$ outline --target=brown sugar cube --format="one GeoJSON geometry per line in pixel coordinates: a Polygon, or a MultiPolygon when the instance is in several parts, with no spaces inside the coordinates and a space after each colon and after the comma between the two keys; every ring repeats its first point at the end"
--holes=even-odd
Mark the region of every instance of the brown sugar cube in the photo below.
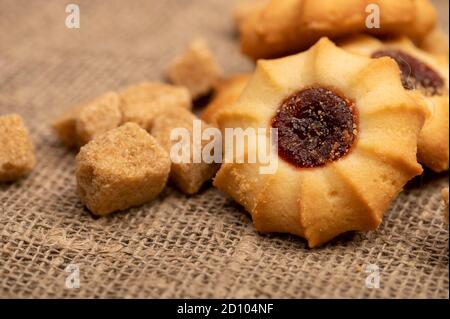
{"type": "MultiPolygon", "coordinates": [[[[206,129],[211,127],[200,120],[193,114],[190,111],[183,109],[174,110],[170,113],[160,114],[155,120],[151,133],[155,138],[169,154],[173,145],[179,142],[179,140],[171,141],[171,133],[173,129],[180,128],[185,128],[189,132],[190,140],[190,160],[185,163],[172,163],[170,175],[170,181],[178,187],[183,192],[187,194],[193,194],[198,192],[203,184],[214,176],[218,168],[218,164],[214,163],[207,163],[203,161],[196,163],[193,160],[193,154],[194,150],[193,143],[193,121],[196,120],[200,122],[202,132],[206,129]]],[[[211,141],[202,141],[202,147],[210,142],[211,141]]]]}
{"type": "Polygon", "coordinates": [[[148,202],[157,197],[164,187],[168,179],[170,168],[170,160],[166,151],[143,129],[135,123],[127,123],[102,135],[82,147],[76,158],[76,176],[79,194],[83,202],[92,213],[100,216],[104,216],[116,211],[122,210],[148,202]]]}
{"type": "Polygon", "coordinates": [[[114,92],[109,92],[85,104],[71,108],[60,116],[52,125],[53,128],[63,143],[70,147],[76,146],[80,147],[100,135],[120,125],[122,118],[120,107],[122,102],[120,96],[114,92]]]}
{"type": "Polygon", "coordinates": [[[169,108],[172,107],[180,107],[188,109],[192,109],[192,103],[189,92],[185,87],[161,83],[159,82],[144,82],[138,84],[132,85],[121,91],[120,94],[125,104],[134,104],[153,103],[151,102],[162,104],[169,108]]]}
{"type": "Polygon", "coordinates": [[[76,129],[76,120],[79,113],[82,107],[83,106],[78,106],[70,109],[65,112],[56,119],[51,125],[53,129],[59,138],[66,146],[70,147],[74,147],[78,145],[78,139],[76,129]]]}
{"type": "Polygon", "coordinates": [[[36,163],[32,141],[21,117],[15,113],[10,115],[0,116],[0,182],[9,182],[14,181],[30,173],[36,163]]]}
{"type": "Polygon", "coordinates": [[[175,107],[190,109],[192,108],[192,102],[189,91],[184,87],[171,85],[155,82],[146,82],[131,86],[125,89],[120,93],[123,103],[121,107],[124,122],[133,122],[139,124],[143,129],[150,130],[154,118],[158,115],[175,107]]]}
{"type": "Polygon", "coordinates": [[[187,50],[181,55],[175,58],[173,62],[169,66],[167,70],[167,76],[170,81],[175,84],[187,87],[193,99],[196,99],[209,93],[221,76],[222,72],[215,58],[212,54],[205,40],[201,39],[197,39],[191,43],[187,50]]]}
{"type": "Polygon", "coordinates": [[[239,75],[235,75],[227,79],[222,81],[216,86],[214,95],[212,100],[203,111],[201,115],[201,119],[208,123],[217,127],[218,125],[217,121],[217,117],[220,111],[225,109],[234,103],[239,97],[246,86],[251,76],[250,74],[241,74],[239,75]]]}
{"type": "Polygon", "coordinates": [[[121,103],[120,96],[114,92],[110,92],[95,100],[90,104],[81,109],[76,121],[76,130],[80,147],[98,136],[108,131],[117,127],[121,124],[122,118],[120,107],[121,103]]]}

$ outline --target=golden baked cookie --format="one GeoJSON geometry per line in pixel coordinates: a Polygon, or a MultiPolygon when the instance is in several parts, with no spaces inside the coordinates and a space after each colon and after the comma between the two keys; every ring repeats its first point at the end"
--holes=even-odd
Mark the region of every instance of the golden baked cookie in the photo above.
{"type": "MultiPolygon", "coordinates": [[[[264,233],[290,233],[306,238],[311,248],[324,243],[341,233],[353,230],[375,230],[381,222],[383,214],[408,180],[423,172],[416,158],[417,139],[425,118],[425,110],[403,89],[397,64],[389,58],[372,59],[352,54],[338,48],[325,37],[306,52],[275,60],[258,60],[256,71],[245,90],[236,103],[219,113],[217,120],[221,129],[230,128],[278,128],[278,168],[274,174],[259,174],[260,163],[224,163],[215,178],[214,185],[232,197],[250,212],[257,230],[264,233]]],[[[251,145],[243,151],[248,153],[253,150],[251,145]]],[[[235,154],[235,158],[241,158],[244,154],[235,154]]]]}
{"type": "Polygon", "coordinates": [[[265,58],[275,58],[299,52],[306,49],[323,36],[335,39],[351,34],[362,32],[374,35],[407,35],[419,41],[435,27],[437,15],[429,0],[283,0],[285,1],[271,0],[265,6],[257,7],[253,13],[244,15],[239,26],[241,38],[241,49],[243,53],[254,59],[265,58]],[[373,5],[378,5],[380,22],[379,28],[368,28],[365,20],[371,20],[370,13],[373,5]]]}
{"type": "Polygon", "coordinates": [[[420,136],[418,146],[418,155],[419,161],[434,171],[439,172],[448,170],[449,164],[449,106],[448,83],[449,76],[448,65],[448,60],[425,52],[416,47],[409,38],[403,37],[383,42],[369,36],[357,36],[342,43],[341,47],[354,53],[372,57],[388,56],[394,59],[400,66],[403,85],[417,100],[428,108],[428,116],[420,136]]]}
{"type": "Polygon", "coordinates": [[[235,75],[225,80],[223,80],[216,86],[214,95],[211,102],[207,106],[203,111],[201,115],[201,119],[208,123],[212,125],[217,126],[216,118],[219,110],[225,109],[235,102],[241,94],[248,82],[251,76],[250,74],[242,74],[238,75],[235,75]]]}
{"type": "Polygon", "coordinates": [[[444,57],[448,59],[449,47],[449,39],[448,35],[438,28],[436,28],[426,35],[423,40],[419,43],[419,47],[423,50],[433,54],[439,55],[443,55],[444,57]]]}
{"type": "Polygon", "coordinates": [[[233,10],[233,14],[235,22],[238,25],[249,15],[253,13],[255,11],[260,9],[265,5],[267,4],[268,0],[239,0],[235,6],[233,10]]]}
{"type": "MultiPolygon", "coordinates": [[[[417,42],[421,41],[436,27],[438,18],[436,10],[432,5],[431,1],[427,0],[412,0],[414,8],[414,18],[411,24],[404,26],[402,32],[395,32],[391,35],[403,35],[408,37],[412,39],[417,42]]],[[[381,18],[383,15],[383,11],[381,11],[381,18]]],[[[397,12],[400,16],[403,13],[397,12]]],[[[400,2],[398,0],[393,2],[400,2]]],[[[391,2],[390,0],[384,0],[391,2]]],[[[411,2],[411,0],[406,1],[411,2]]]]}

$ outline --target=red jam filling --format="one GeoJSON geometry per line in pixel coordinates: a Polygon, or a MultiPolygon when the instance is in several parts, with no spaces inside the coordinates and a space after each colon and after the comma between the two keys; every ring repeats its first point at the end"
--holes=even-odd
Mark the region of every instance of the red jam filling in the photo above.
{"type": "Polygon", "coordinates": [[[372,58],[389,57],[395,60],[400,68],[403,87],[408,90],[416,89],[420,90],[429,96],[440,95],[444,88],[444,80],[438,73],[426,64],[406,53],[399,50],[381,50],[373,53],[372,58]]]}
{"type": "Polygon", "coordinates": [[[303,90],[290,96],[282,103],[272,121],[272,127],[278,129],[278,154],[280,158],[299,168],[311,168],[325,165],[330,162],[335,161],[347,154],[355,141],[357,132],[357,121],[353,103],[327,88],[315,87],[303,90]]]}

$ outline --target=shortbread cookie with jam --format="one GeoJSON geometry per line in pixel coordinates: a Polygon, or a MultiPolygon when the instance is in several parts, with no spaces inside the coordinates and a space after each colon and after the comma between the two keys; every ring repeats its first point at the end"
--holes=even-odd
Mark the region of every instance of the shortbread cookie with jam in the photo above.
{"type": "Polygon", "coordinates": [[[389,57],[396,61],[400,68],[403,86],[420,103],[424,104],[428,110],[428,116],[419,138],[418,147],[418,154],[419,162],[437,172],[447,171],[449,167],[449,94],[448,85],[449,81],[448,58],[444,59],[419,49],[407,38],[403,37],[384,42],[368,36],[358,36],[342,43],[341,47],[351,52],[374,58],[389,57]]]}
{"type": "Polygon", "coordinates": [[[254,12],[260,9],[266,5],[268,1],[269,0],[239,0],[235,6],[233,10],[233,14],[235,22],[238,25],[254,12]]]}
{"type": "MultiPolygon", "coordinates": [[[[290,233],[306,238],[310,247],[318,246],[345,232],[355,230],[375,230],[381,222],[383,215],[392,201],[410,179],[422,173],[422,169],[416,158],[417,140],[426,116],[425,110],[403,89],[398,66],[391,58],[372,59],[352,54],[338,48],[325,37],[306,52],[276,60],[259,60],[255,73],[237,102],[227,109],[219,112],[217,120],[222,129],[230,127],[277,129],[278,167],[274,174],[260,174],[261,162],[223,163],[214,181],[215,186],[232,197],[250,212],[257,230],[264,233],[290,233]]],[[[250,144],[243,154],[235,154],[235,159],[245,157],[253,149],[250,144]]],[[[270,140],[267,130],[262,137],[270,140]]]]}
{"type": "Polygon", "coordinates": [[[394,35],[406,35],[419,41],[436,26],[437,14],[428,0],[325,0],[270,0],[266,5],[256,8],[253,13],[245,15],[239,25],[241,40],[241,49],[243,53],[254,59],[265,58],[275,58],[299,52],[308,48],[323,36],[335,39],[358,33],[366,33],[379,36],[394,35]],[[369,14],[374,7],[378,9],[373,14],[379,13],[380,22],[379,27],[368,28],[365,20],[370,19],[369,14]]]}
{"type": "Polygon", "coordinates": [[[419,43],[419,47],[423,50],[429,53],[437,55],[443,55],[443,57],[448,59],[449,49],[449,39],[448,35],[444,33],[441,29],[435,28],[433,31],[426,35],[424,39],[419,43]]]}
{"type": "Polygon", "coordinates": [[[250,74],[241,74],[239,75],[235,75],[225,80],[223,80],[216,86],[214,95],[211,101],[203,111],[201,117],[204,121],[212,125],[217,126],[216,118],[219,111],[225,109],[234,103],[238,98],[241,94],[248,82],[251,76],[250,74]]]}

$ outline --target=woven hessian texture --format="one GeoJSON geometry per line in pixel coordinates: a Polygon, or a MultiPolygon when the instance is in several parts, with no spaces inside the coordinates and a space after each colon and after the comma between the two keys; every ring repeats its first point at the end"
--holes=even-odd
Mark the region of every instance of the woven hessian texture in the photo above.
{"type": "Polygon", "coordinates": [[[309,250],[304,239],[286,235],[260,235],[253,228],[250,217],[234,202],[211,187],[206,187],[199,195],[188,197],[169,187],[155,202],[101,219],[96,219],[86,211],[77,196],[74,174],[74,154],[62,146],[49,129],[48,123],[66,108],[107,91],[140,81],[161,79],[164,66],[194,37],[203,36],[207,38],[227,74],[252,70],[252,64],[240,55],[230,13],[231,1],[207,0],[131,1],[77,1],[81,10],[81,29],[65,28],[65,1],[0,0],[0,114],[16,112],[24,116],[36,145],[38,165],[29,177],[16,183],[0,185],[0,297],[71,297],[216,298],[241,297],[306,298],[379,297],[448,298],[449,279],[448,262],[448,232],[443,224],[440,191],[448,182],[448,174],[434,175],[428,172],[407,188],[392,205],[378,231],[343,235],[320,249],[309,250]],[[80,289],[66,288],[66,266],[77,263],[80,271],[80,289]],[[366,267],[371,264],[379,266],[380,289],[366,288],[366,267]]]}

